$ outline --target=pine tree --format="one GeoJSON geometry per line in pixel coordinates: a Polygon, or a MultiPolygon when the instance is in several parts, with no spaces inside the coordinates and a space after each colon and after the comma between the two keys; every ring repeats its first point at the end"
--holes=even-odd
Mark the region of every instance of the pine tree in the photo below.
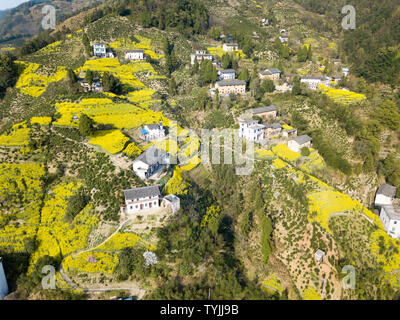
{"type": "Polygon", "coordinates": [[[85,32],[82,37],[82,42],[85,49],[86,55],[88,56],[92,56],[92,48],[90,44],[90,42],[85,32]]]}

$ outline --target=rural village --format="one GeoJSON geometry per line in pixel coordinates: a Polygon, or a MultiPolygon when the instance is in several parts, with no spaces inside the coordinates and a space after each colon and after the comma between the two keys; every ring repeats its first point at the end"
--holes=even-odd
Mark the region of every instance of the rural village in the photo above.
{"type": "MultiPolygon", "coordinates": [[[[169,9],[157,1],[144,11],[145,2],[133,3],[121,0],[94,4],[60,22],[55,30],[41,33],[17,47],[0,41],[0,52],[15,68],[15,82],[2,93],[0,121],[0,299],[281,299],[328,300],[351,299],[393,299],[400,296],[400,163],[398,82],[376,84],[355,63],[344,45],[338,46],[345,32],[335,33],[333,18],[322,25],[318,14],[301,6],[301,1],[273,1],[173,0],[170,7],[188,15],[186,21],[170,21],[169,9]],[[229,128],[243,148],[254,144],[254,154],[245,154],[255,166],[250,175],[237,176],[231,162],[216,164],[205,163],[201,155],[205,145],[199,137],[202,128],[219,132],[229,128]],[[41,289],[41,269],[47,265],[55,266],[56,289],[41,289]],[[342,285],[343,271],[351,268],[357,271],[357,287],[350,289],[342,285]]],[[[221,150],[235,153],[223,138],[221,150]]]]}

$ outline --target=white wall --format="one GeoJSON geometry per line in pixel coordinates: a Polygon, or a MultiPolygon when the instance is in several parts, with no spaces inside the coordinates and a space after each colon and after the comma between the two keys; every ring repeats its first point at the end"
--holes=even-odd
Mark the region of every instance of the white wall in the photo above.
{"type": "Polygon", "coordinates": [[[400,239],[400,220],[398,220],[390,219],[385,210],[385,207],[382,207],[381,210],[380,215],[380,219],[382,223],[383,223],[386,231],[391,237],[400,239]]]}
{"type": "Polygon", "coordinates": [[[375,198],[375,206],[391,205],[392,204],[392,200],[391,198],[381,194],[377,194],[375,198]]]}

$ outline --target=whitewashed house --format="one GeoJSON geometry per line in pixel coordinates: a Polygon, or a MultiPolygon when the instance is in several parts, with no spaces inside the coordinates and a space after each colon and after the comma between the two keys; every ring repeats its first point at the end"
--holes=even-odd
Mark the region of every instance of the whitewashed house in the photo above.
{"type": "Polygon", "coordinates": [[[125,202],[125,206],[121,208],[122,212],[129,214],[137,213],[143,211],[159,208],[160,204],[160,200],[161,194],[158,186],[149,186],[145,187],[142,187],[128,190],[124,190],[125,202]]]}
{"type": "Polygon", "coordinates": [[[342,73],[344,77],[348,77],[349,73],[350,73],[350,69],[347,67],[343,67],[342,69],[342,73]]]}
{"type": "Polygon", "coordinates": [[[106,45],[104,44],[94,44],[93,46],[93,50],[94,56],[101,58],[106,58],[106,45]]]}
{"type": "Polygon", "coordinates": [[[180,199],[176,195],[170,194],[169,194],[162,199],[161,206],[165,208],[167,208],[171,210],[171,212],[175,214],[180,208],[180,199]]]}
{"type": "Polygon", "coordinates": [[[5,273],[2,262],[2,257],[0,257],[0,300],[2,300],[8,293],[8,286],[6,278],[5,273]]]}
{"type": "Polygon", "coordinates": [[[331,86],[330,78],[329,77],[321,76],[310,76],[306,77],[301,77],[300,80],[301,83],[305,83],[308,87],[309,89],[313,90],[317,90],[320,84],[325,85],[329,87],[331,86]]]}
{"type": "Polygon", "coordinates": [[[380,219],[383,224],[388,235],[389,235],[393,238],[400,239],[400,208],[397,206],[389,205],[385,205],[381,207],[380,214],[380,219]]]}
{"type": "Polygon", "coordinates": [[[396,194],[397,188],[388,184],[382,184],[377,190],[375,197],[374,205],[377,207],[380,207],[392,204],[396,194]]]}
{"type": "Polygon", "coordinates": [[[310,148],[311,146],[312,138],[307,135],[302,135],[288,141],[288,146],[290,150],[300,153],[302,148],[307,147],[305,148],[310,148]]]}
{"type": "Polygon", "coordinates": [[[125,55],[125,59],[129,60],[134,61],[144,60],[145,59],[144,50],[137,49],[139,50],[132,50],[126,51],[125,55]]]}
{"type": "Polygon", "coordinates": [[[146,124],[141,131],[142,136],[143,140],[147,141],[151,141],[160,139],[165,137],[165,130],[161,122],[157,124],[156,123],[150,124],[146,124]]]}
{"type": "Polygon", "coordinates": [[[225,69],[223,70],[219,70],[217,74],[218,74],[218,80],[231,80],[235,79],[236,74],[234,69],[225,69]]]}
{"type": "Polygon", "coordinates": [[[169,154],[164,151],[153,146],[152,146],[147,149],[139,156],[135,159],[132,165],[132,168],[136,175],[142,179],[149,179],[155,174],[164,168],[168,166],[170,161],[169,154]]]}
{"type": "Polygon", "coordinates": [[[258,120],[246,120],[240,119],[239,122],[239,136],[246,139],[247,140],[257,142],[261,142],[264,138],[264,130],[265,126],[261,124],[258,123],[258,120]]]}
{"type": "Polygon", "coordinates": [[[193,52],[191,55],[191,65],[194,65],[196,60],[197,60],[198,64],[201,64],[202,61],[205,60],[213,61],[213,58],[211,54],[207,53],[207,51],[205,50],[196,50],[194,54],[193,52]]]}
{"type": "Polygon", "coordinates": [[[316,260],[318,264],[321,264],[322,263],[325,256],[325,252],[323,250],[319,249],[315,252],[315,256],[314,254],[316,260]]]}
{"type": "Polygon", "coordinates": [[[237,43],[224,43],[222,47],[223,51],[227,52],[231,52],[239,50],[239,47],[237,43]]]}

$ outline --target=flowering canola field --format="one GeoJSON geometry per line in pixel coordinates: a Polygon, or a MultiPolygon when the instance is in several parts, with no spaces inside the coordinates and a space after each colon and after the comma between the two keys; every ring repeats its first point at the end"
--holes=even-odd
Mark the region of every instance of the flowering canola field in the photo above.
{"type": "Polygon", "coordinates": [[[77,271],[89,273],[97,273],[102,272],[112,274],[119,262],[118,257],[116,253],[106,252],[85,252],[75,256],[70,256],[66,257],[62,263],[63,269],[66,271],[77,271]]]}
{"type": "Polygon", "coordinates": [[[301,157],[301,154],[300,154],[289,149],[289,147],[285,144],[279,144],[273,147],[272,146],[272,151],[273,151],[275,155],[287,161],[294,161],[301,157]]]}
{"type": "Polygon", "coordinates": [[[0,145],[5,146],[23,146],[28,145],[29,141],[29,136],[30,130],[26,122],[26,121],[19,123],[18,123],[12,126],[13,127],[2,135],[0,135],[0,145]]]}
{"type": "Polygon", "coordinates": [[[109,152],[113,154],[117,153],[123,150],[126,144],[130,139],[124,135],[121,131],[117,130],[106,130],[104,131],[97,131],[94,136],[90,136],[89,144],[99,146],[109,152]]]}
{"type": "Polygon", "coordinates": [[[10,252],[24,252],[25,248],[24,243],[25,239],[33,239],[40,221],[40,217],[41,197],[43,193],[43,183],[42,179],[46,173],[43,165],[36,163],[0,163],[0,199],[9,199],[9,203],[22,203],[22,205],[15,208],[9,208],[5,212],[6,208],[0,209],[0,223],[4,220],[6,223],[4,227],[0,229],[0,248],[10,252]],[[9,214],[15,214],[20,223],[8,223],[5,216],[9,214]]]}
{"type": "Polygon", "coordinates": [[[156,112],[144,106],[127,103],[115,103],[110,99],[106,98],[98,99],[93,98],[91,99],[84,99],[79,103],[64,102],[56,104],[57,112],[62,116],[52,123],[54,125],[78,127],[79,121],[73,119],[75,115],[79,120],[80,114],[85,114],[91,118],[96,122],[102,124],[109,124],[119,129],[128,128],[136,128],[145,124],[161,122],[168,127],[170,120],[163,116],[162,112],[156,112]]]}
{"type": "Polygon", "coordinates": [[[336,102],[346,104],[353,103],[365,100],[366,98],[367,97],[363,94],[359,94],[351,91],[348,91],[340,89],[330,88],[324,85],[319,85],[319,90],[330,98],[336,102]]]}
{"type": "Polygon", "coordinates": [[[38,73],[40,65],[36,63],[30,63],[21,61],[17,61],[17,63],[24,66],[25,68],[21,75],[20,75],[15,87],[19,89],[24,94],[29,95],[33,97],[39,97],[45,92],[47,88],[50,83],[59,81],[63,79],[67,76],[66,68],[61,66],[57,68],[56,72],[50,75],[45,75],[38,73]]]}

